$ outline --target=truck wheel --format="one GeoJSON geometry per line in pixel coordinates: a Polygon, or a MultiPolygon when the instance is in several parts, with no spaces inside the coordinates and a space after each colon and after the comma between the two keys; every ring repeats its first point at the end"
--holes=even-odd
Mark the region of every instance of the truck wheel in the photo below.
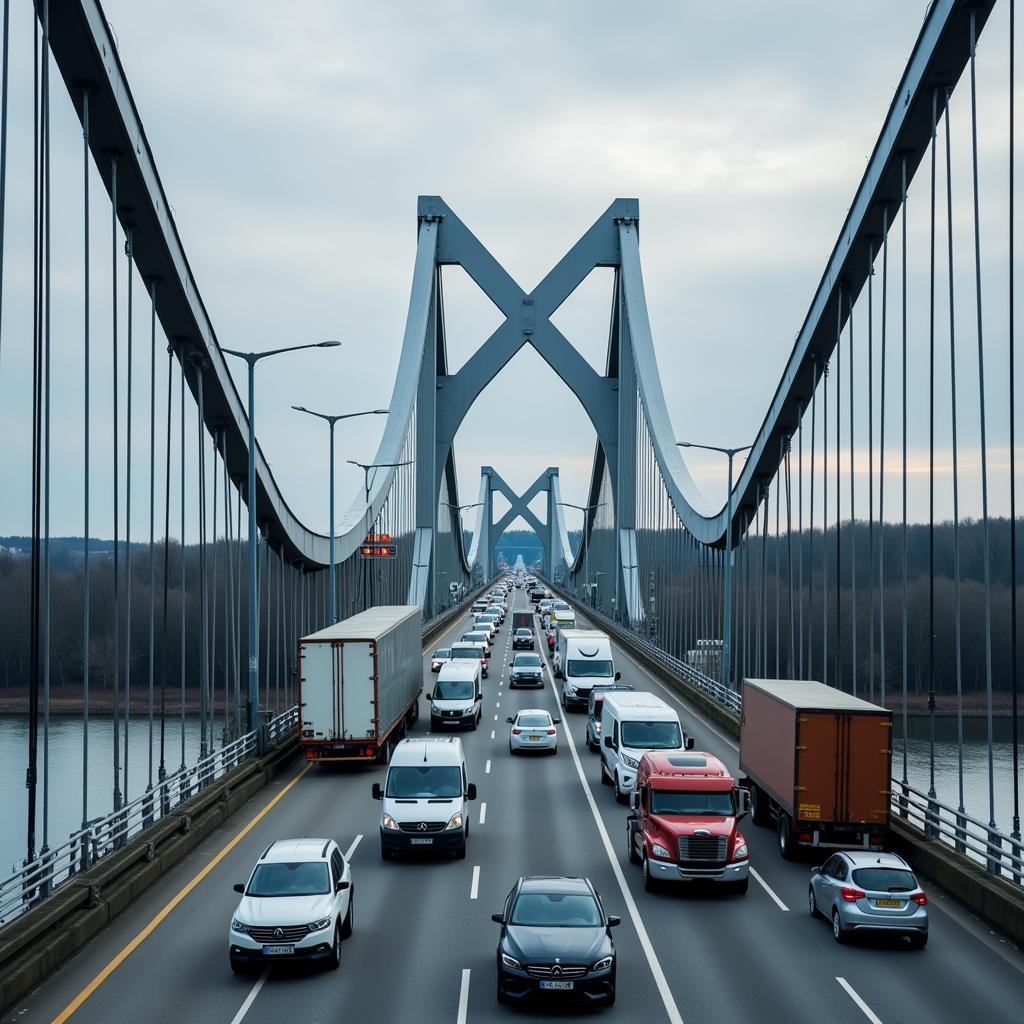
{"type": "Polygon", "coordinates": [[[751,820],[754,825],[761,827],[766,827],[770,825],[770,809],[768,797],[758,785],[753,784],[750,791],[751,799],[751,820]]]}
{"type": "Polygon", "coordinates": [[[780,856],[786,860],[794,859],[796,852],[796,845],[792,825],[788,815],[781,812],[778,819],[777,832],[778,847],[780,856]]]}
{"type": "Polygon", "coordinates": [[[641,859],[636,850],[636,844],[635,839],[638,832],[628,824],[626,831],[627,839],[627,854],[629,862],[635,864],[640,863],[641,859]]]}
{"type": "Polygon", "coordinates": [[[660,887],[660,882],[651,875],[647,856],[645,854],[642,860],[642,871],[643,887],[646,892],[650,893],[657,892],[660,887]]]}

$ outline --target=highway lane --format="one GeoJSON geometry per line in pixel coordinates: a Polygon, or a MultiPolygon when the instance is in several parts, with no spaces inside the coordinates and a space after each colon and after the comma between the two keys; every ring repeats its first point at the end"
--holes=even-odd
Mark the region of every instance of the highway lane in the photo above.
{"type": "MultiPolygon", "coordinates": [[[[505,1020],[516,1013],[495,1004],[494,951],[498,928],[489,920],[519,873],[581,873],[593,878],[610,912],[624,917],[615,934],[619,957],[617,1006],[598,1015],[607,1021],[670,1021],[674,1006],[684,1021],[815,1020],[862,1023],[870,1019],[837,979],[841,977],[884,1023],[965,1019],[976,1014],[992,1022],[1024,1021],[1022,959],[936,908],[930,946],[922,953],[877,944],[837,947],[824,921],[811,921],[804,908],[808,867],[779,860],[771,833],[747,825],[753,864],[789,910],[783,912],[763,888],[752,882],[748,896],[727,898],[643,893],[638,870],[624,856],[625,810],[598,781],[598,758],[582,746],[583,716],[567,715],[557,757],[510,757],[505,717],[520,708],[538,706],[557,712],[550,676],[543,691],[508,691],[508,619],[495,644],[480,730],[462,734],[471,780],[478,784],[466,860],[380,861],[377,825],[379,806],[368,794],[381,769],[309,770],[75,1011],[73,1021],[139,1020],[212,1022],[505,1020]],[[361,835],[352,855],[356,932],[343,948],[342,967],[334,973],[277,966],[262,979],[234,977],[227,964],[225,931],[238,897],[231,891],[272,839],[296,835],[331,835],[346,849],[361,835]],[[669,988],[666,1005],[619,885],[622,878],[669,988]],[[571,740],[619,872],[606,851],[568,744],[571,740]]],[[[211,861],[302,768],[298,768],[254,800],[18,1007],[4,1015],[7,1021],[52,1021],[181,888],[211,861]]],[[[717,753],[735,771],[736,753],[724,738],[682,704],[683,720],[701,747],[717,753]]],[[[616,663],[627,680],[665,695],[654,679],[616,646],[616,663]]],[[[447,640],[465,632],[465,619],[449,630],[447,640]]],[[[527,605],[523,591],[514,591],[514,608],[527,605]]],[[[425,703],[416,734],[428,728],[425,703]]],[[[433,679],[425,658],[425,686],[433,679]]],[[[541,1020],[560,1014],[530,1013],[541,1020]]]]}

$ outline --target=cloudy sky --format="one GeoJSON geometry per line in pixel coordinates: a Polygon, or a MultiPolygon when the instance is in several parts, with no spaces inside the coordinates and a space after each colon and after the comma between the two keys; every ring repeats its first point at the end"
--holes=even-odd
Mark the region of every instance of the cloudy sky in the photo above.
{"type": "MultiPolygon", "coordinates": [[[[343,349],[285,357],[259,370],[259,437],[289,504],[312,528],[326,529],[326,431],[290,405],[341,412],[387,404],[399,354],[412,271],[418,194],[440,194],[526,290],[532,287],[617,195],[639,197],[645,280],[659,363],[677,437],[730,445],[750,441],[759,426],[836,237],[925,14],[923,0],[654,2],[627,8],[610,2],[404,3],[179,1],[170,5],[107,0],[104,5],[195,276],[222,345],[252,350],[337,336],[343,349]]],[[[594,433],[579,404],[532,350],[526,347],[482,395],[456,441],[462,500],[474,501],[480,464],[493,464],[514,487],[525,488],[545,465],[560,466],[566,501],[585,500],[594,433]]],[[[12,14],[11,142],[0,389],[1,534],[28,530],[31,267],[31,28],[27,3],[12,14]]],[[[54,110],[54,535],[81,533],[82,231],[80,129],[59,81],[54,110]]],[[[1005,3],[983,35],[979,62],[986,283],[995,295],[1005,282],[1005,3]]],[[[94,535],[109,535],[109,206],[93,175],[94,535]]],[[[444,277],[450,365],[458,367],[501,321],[496,309],[456,267],[444,277]]],[[[611,272],[597,271],[552,318],[593,365],[604,367],[611,272]]],[[[383,418],[339,426],[339,518],[362,481],[343,459],[373,457],[383,418]]],[[[910,300],[915,354],[925,342],[926,178],[910,195],[916,241],[910,300]]],[[[957,203],[958,314],[968,326],[974,317],[969,209],[957,203]]],[[[992,470],[1006,477],[1005,402],[996,395],[991,426],[992,470]]],[[[966,91],[953,98],[958,135],[953,179],[967,187],[966,91]]],[[[712,500],[724,500],[724,466],[700,457],[691,459],[694,476],[712,500]]],[[[995,390],[1005,385],[1005,314],[997,310],[989,321],[995,390]]],[[[138,403],[149,381],[148,316],[141,302],[136,315],[138,403]]],[[[912,409],[911,464],[920,469],[922,410],[912,409]]],[[[970,402],[977,359],[964,344],[963,402],[970,402]]],[[[146,507],[148,466],[137,461],[133,500],[146,507]]],[[[147,420],[135,419],[136,453],[147,444],[147,420]]],[[[961,428],[968,443],[977,431],[965,410],[961,428]]],[[[976,485],[968,481],[967,512],[977,511],[976,485]]],[[[1002,502],[1006,483],[995,483],[992,501],[1002,502]]]]}

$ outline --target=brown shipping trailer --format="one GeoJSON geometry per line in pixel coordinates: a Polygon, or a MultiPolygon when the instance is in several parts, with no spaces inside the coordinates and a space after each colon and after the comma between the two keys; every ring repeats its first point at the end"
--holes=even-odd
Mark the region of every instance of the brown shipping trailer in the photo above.
{"type": "Polygon", "coordinates": [[[745,679],[744,683],[740,736],[740,765],[751,791],[751,819],[756,826],[776,826],[780,855],[789,860],[799,846],[880,848],[889,823],[892,715],[888,710],[815,681],[745,679]]]}

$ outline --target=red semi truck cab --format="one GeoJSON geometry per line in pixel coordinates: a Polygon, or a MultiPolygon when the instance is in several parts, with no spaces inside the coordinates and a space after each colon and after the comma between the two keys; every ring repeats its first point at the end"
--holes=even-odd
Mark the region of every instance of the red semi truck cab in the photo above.
{"type": "Polygon", "coordinates": [[[648,752],[640,759],[635,789],[631,797],[632,811],[627,821],[627,838],[630,861],[642,864],[645,891],[654,891],[666,882],[707,882],[740,894],[747,892],[749,864],[747,842],[737,826],[749,809],[749,792],[740,788],[723,763],[712,754],[695,751],[648,752]]]}

